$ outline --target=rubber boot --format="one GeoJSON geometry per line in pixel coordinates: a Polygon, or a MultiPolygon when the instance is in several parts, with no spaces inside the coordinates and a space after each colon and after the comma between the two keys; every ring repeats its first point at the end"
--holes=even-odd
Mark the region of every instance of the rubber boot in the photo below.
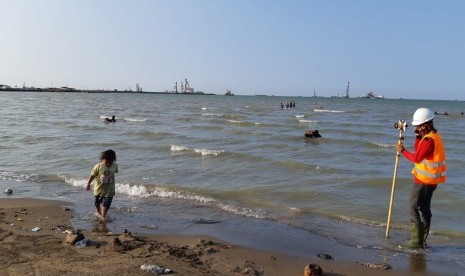
{"type": "Polygon", "coordinates": [[[424,229],[425,231],[423,224],[419,224],[421,225],[419,226],[415,224],[411,224],[411,240],[407,243],[402,246],[403,247],[414,250],[425,247],[424,246],[424,229]]]}
{"type": "Polygon", "coordinates": [[[426,248],[427,246],[426,240],[429,234],[430,227],[429,224],[425,224],[424,227],[424,231],[423,244],[423,248],[426,248]]]}

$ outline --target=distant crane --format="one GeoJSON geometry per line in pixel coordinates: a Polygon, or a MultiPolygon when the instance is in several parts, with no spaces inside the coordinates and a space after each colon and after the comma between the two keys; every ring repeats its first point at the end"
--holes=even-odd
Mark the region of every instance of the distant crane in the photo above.
{"type": "Polygon", "coordinates": [[[136,83],[136,92],[142,92],[143,90],[141,86],[140,87],[139,83],[136,83]]]}
{"type": "Polygon", "coordinates": [[[175,88],[173,88],[175,93],[178,93],[178,86],[176,81],[174,87],[175,88]]]}
{"type": "Polygon", "coordinates": [[[187,79],[185,79],[184,92],[185,93],[192,93],[194,92],[194,88],[191,88],[189,84],[187,79]]]}

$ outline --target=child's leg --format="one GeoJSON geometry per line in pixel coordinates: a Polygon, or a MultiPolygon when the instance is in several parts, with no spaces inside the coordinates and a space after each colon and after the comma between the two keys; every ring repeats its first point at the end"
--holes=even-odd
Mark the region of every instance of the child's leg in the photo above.
{"type": "Polygon", "coordinates": [[[103,197],[97,196],[95,196],[94,204],[96,209],[96,216],[99,218],[103,217],[102,216],[101,206],[103,199],[103,197]]]}
{"type": "Polygon", "coordinates": [[[106,215],[108,211],[108,208],[107,208],[103,206],[102,205],[102,209],[101,207],[102,210],[101,214],[104,219],[106,219],[106,215]]]}
{"type": "Polygon", "coordinates": [[[101,214],[104,219],[106,219],[106,216],[109,209],[111,205],[112,201],[112,197],[105,197],[102,202],[101,211],[102,211],[101,214]]]}

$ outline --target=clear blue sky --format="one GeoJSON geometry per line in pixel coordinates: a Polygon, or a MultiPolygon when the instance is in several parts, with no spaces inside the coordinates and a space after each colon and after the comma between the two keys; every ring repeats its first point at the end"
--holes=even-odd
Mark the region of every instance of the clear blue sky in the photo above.
{"type": "Polygon", "coordinates": [[[41,87],[56,86],[70,86],[78,88],[127,89],[139,83],[145,91],[170,91],[176,81],[181,82],[186,78],[196,90],[220,94],[231,88],[234,94],[251,95],[260,94],[290,96],[312,96],[314,91],[322,97],[345,93],[347,81],[351,81],[351,96],[356,97],[371,91],[389,98],[465,100],[465,1],[391,0],[387,1],[365,0],[295,0],[291,1],[255,0],[139,0],[135,1],[109,0],[0,0],[0,84],[41,87]]]}

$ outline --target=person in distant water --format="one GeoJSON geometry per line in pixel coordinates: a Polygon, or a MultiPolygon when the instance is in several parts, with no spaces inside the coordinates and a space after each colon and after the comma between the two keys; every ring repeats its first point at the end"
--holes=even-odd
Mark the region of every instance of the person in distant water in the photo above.
{"type": "Polygon", "coordinates": [[[113,114],[112,118],[107,118],[109,117],[105,118],[106,122],[116,122],[115,116],[113,114]]]}
{"type": "Polygon", "coordinates": [[[284,105],[281,101],[281,109],[285,108],[284,107],[284,105]]]}
{"type": "Polygon", "coordinates": [[[318,130],[309,130],[305,133],[305,137],[310,138],[321,138],[321,135],[320,135],[318,130]]]}
{"type": "Polygon", "coordinates": [[[295,101],[292,102],[292,107],[295,108],[295,101]]]}
{"type": "Polygon", "coordinates": [[[442,138],[433,125],[434,114],[430,109],[424,108],[418,108],[414,114],[412,124],[415,128],[415,132],[416,136],[414,144],[415,152],[411,152],[405,149],[401,141],[398,144],[396,148],[406,159],[414,163],[414,167],[412,172],[414,179],[410,194],[409,211],[411,226],[411,240],[404,246],[413,249],[424,248],[426,245],[426,239],[429,233],[432,215],[430,207],[433,193],[439,184],[446,182],[446,156],[445,149],[442,138]]]}
{"type": "Polygon", "coordinates": [[[86,190],[90,190],[90,186],[94,179],[96,180],[93,191],[94,193],[94,203],[96,210],[96,214],[97,218],[103,221],[107,221],[106,220],[107,213],[110,208],[113,198],[115,194],[115,174],[118,173],[118,167],[116,163],[116,152],[110,149],[109,150],[103,151],[100,156],[100,162],[94,166],[92,170],[87,183],[86,190]]]}

